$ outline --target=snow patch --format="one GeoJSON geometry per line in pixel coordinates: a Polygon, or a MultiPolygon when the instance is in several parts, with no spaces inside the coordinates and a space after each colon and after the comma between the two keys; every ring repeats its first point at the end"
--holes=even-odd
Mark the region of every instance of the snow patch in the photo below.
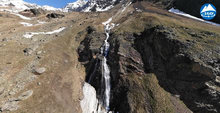
{"type": "Polygon", "coordinates": [[[24,22],[20,22],[20,24],[21,24],[28,27],[33,26],[33,24],[28,23],[24,22]]]}
{"type": "Polygon", "coordinates": [[[82,109],[82,113],[94,113],[92,112],[96,113],[96,110],[98,105],[98,101],[96,97],[96,92],[95,88],[90,85],[91,84],[85,83],[83,87],[83,93],[84,97],[81,101],[80,104],[82,109]]]}
{"type": "Polygon", "coordinates": [[[40,25],[45,24],[47,22],[37,20],[38,23],[37,24],[33,24],[25,22],[21,22],[19,23],[27,27],[40,25]]]}
{"type": "Polygon", "coordinates": [[[112,20],[112,18],[109,18],[109,19],[101,24],[105,25],[109,24],[112,20]]]}
{"type": "Polygon", "coordinates": [[[133,3],[131,2],[128,3],[124,6],[123,7],[122,12],[124,12],[127,8],[129,6],[133,3]]]}
{"type": "Polygon", "coordinates": [[[98,8],[100,7],[96,8],[96,11],[100,12],[105,11],[107,11],[114,7],[115,6],[111,5],[107,7],[103,9],[104,8],[98,8]]]}
{"type": "Polygon", "coordinates": [[[47,23],[48,22],[42,21],[37,20],[38,24],[35,24],[35,26],[40,25],[47,23]]]}
{"type": "Polygon", "coordinates": [[[207,21],[197,17],[193,16],[189,14],[187,14],[177,9],[172,8],[168,11],[172,13],[173,13],[184,16],[194,19],[200,21],[210,24],[217,26],[220,26],[220,24],[218,24],[213,22],[207,21]]]}
{"type": "Polygon", "coordinates": [[[31,18],[23,16],[23,15],[16,13],[10,13],[17,16],[18,16],[22,19],[27,20],[31,20],[31,18]]]}
{"type": "Polygon", "coordinates": [[[0,9],[0,11],[7,12],[14,15],[18,16],[22,19],[27,20],[31,20],[31,18],[23,16],[24,15],[19,14],[16,10],[8,9],[0,9]]]}
{"type": "Polygon", "coordinates": [[[60,28],[56,30],[48,32],[28,32],[22,36],[26,38],[31,38],[35,35],[41,35],[39,34],[49,35],[61,32],[62,31],[67,28],[65,27],[61,27],[63,28],[60,28]]]}
{"type": "Polygon", "coordinates": [[[65,29],[67,28],[63,27],[62,28],[49,32],[44,33],[47,35],[51,34],[58,33],[64,30],[65,29]]]}

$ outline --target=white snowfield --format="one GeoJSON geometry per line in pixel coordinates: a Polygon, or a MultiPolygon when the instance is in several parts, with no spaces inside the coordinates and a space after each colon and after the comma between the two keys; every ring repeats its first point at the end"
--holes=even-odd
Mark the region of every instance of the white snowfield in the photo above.
{"type": "Polygon", "coordinates": [[[62,27],[58,29],[53,31],[47,32],[28,32],[23,35],[23,37],[27,38],[31,38],[35,35],[42,35],[40,34],[45,35],[49,35],[57,33],[59,33],[65,29],[66,29],[66,27],[62,27]]]}
{"type": "Polygon", "coordinates": [[[196,20],[204,22],[210,24],[217,26],[220,26],[220,24],[215,23],[213,22],[207,21],[197,17],[193,16],[189,14],[187,14],[177,9],[172,8],[168,11],[179,15],[180,15],[188,17],[196,20]]]}

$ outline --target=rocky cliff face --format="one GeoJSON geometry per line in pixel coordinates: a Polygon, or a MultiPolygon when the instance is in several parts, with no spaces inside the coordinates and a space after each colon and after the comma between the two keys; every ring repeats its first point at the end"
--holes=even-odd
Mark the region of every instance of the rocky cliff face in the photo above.
{"type": "MultiPolygon", "coordinates": [[[[219,62],[220,56],[219,47],[220,43],[218,40],[219,34],[213,32],[175,25],[171,27],[170,25],[161,25],[154,24],[158,18],[145,16],[135,13],[127,20],[120,19],[119,21],[125,26],[116,28],[111,34],[109,41],[110,43],[110,52],[108,58],[108,64],[111,70],[112,85],[111,100],[111,110],[126,113],[142,113],[147,112],[151,113],[166,112],[193,112],[200,113],[204,112],[209,113],[218,113],[220,110],[219,104],[220,98],[219,84],[220,66],[219,62]],[[128,21],[133,21],[133,19],[137,19],[135,23],[125,24],[128,21]],[[130,29],[137,28],[133,31],[130,29]],[[136,18],[142,18],[140,20],[136,18]]],[[[79,47],[78,52],[80,57],[79,61],[84,62],[87,71],[87,81],[90,80],[92,85],[100,92],[101,70],[99,65],[101,60],[100,49],[104,40],[104,34],[98,32],[90,27],[89,26],[87,35],[79,47]]],[[[159,23],[163,22],[161,19],[159,23]]]]}
{"type": "MultiPolygon", "coordinates": [[[[97,105],[103,102],[103,84],[102,65],[103,53],[102,48],[107,34],[109,44],[108,54],[104,53],[106,57],[108,66],[110,70],[111,87],[110,102],[110,111],[122,113],[214,113],[220,112],[220,52],[220,28],[217,26],[170,13],[154,3],[143,1],[125,1],[106,12],[73,12],[69,13],[61,12],[57,12],[53,13],[46,11],[38,16],[31,16],[25,15],[25,12],[11,12],[7,10],[0,10],[0,19],[3,23],[0,26],[0,102],[0,112],[27,113],[37,112],[50,113],[76,113],[107,112],[101,110],[105,107],[97,105]],[[106,33],[103,23],[110,19],[109,25],[114,26],[108,33],[106,33]],[[63,15],[62,18],[47,18],[47,14],[56,16],[63,15]]],[[[37,13],[37,11],[26,10],[28,12],[37,13]]]]}

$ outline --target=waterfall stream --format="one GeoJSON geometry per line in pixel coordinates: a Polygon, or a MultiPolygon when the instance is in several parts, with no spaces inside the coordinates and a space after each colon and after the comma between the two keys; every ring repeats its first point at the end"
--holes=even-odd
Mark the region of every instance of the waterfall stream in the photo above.
{"type": "Polygon", "coordinates": [[[104,81],[102,81],[102,87],[103,85],[105,86],[104,89],[103,102],[105,103],[103,103],[107,112],[108,111],[110,110],[109,104],[110,106],[110,93],[111,89],[110,76],[110,72],[109,68],[107,64],[107,58],[110,46],[109,42],[108,42],[110,30],[115,26],[112,22],[112,24],[109,23],[112,21],[112,18],[111,18],[105,22],[101,23],[105,26],[105,30],[106,38],[104,42],[104,44],[101,49],[101,52],[104,57],[103,56],[102,63],[102,79],[103,77],[104,81]]]}
{"type": "Polygon", "coordinates": [[[81,101],[81,106],[83,113],[114,113],[114,111],[110,111],[110,101],[111,83],[110,70],[108,65],[107,62],[107,58],[109,51],[110,45],[108,41],[108,40],[110,36],[110,30],[116,25],[113,23],[111,23],[112,19],[112,17],[105,22],[101,23],[105,26],[105,31],[106,37],[103,44],[101,48],[101,54],[103,57],[101,61],[101,69],[102,73],[101,84],[101,97],[102,97],[99,101],[97,98],[96,91],[94,87],[90,85],[90,83],[95,75],[95,73],[99,63],[98,61],[95,61],[95,66],[93,71],[91,74],[89,80],[88,78],[88,83],[85,83],[83,87],[84,98],[81,101]]]}

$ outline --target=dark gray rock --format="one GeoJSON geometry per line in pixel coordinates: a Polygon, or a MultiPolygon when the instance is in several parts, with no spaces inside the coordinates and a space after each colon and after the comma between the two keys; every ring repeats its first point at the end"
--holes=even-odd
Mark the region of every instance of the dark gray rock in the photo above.
{"type": "Polygon", "coordinates": [[[23,51],[26,56],[28,56],[32,54],[33,53],[33,49],[31,48],[25,48],[23,51]]]}
{"type": "Polygon", "coordinates": [[[53,13],[49,13],[51,14],[47,14],[46,17],[49,18],[62,18],[66,16],[62,14],[53,13]]]}

